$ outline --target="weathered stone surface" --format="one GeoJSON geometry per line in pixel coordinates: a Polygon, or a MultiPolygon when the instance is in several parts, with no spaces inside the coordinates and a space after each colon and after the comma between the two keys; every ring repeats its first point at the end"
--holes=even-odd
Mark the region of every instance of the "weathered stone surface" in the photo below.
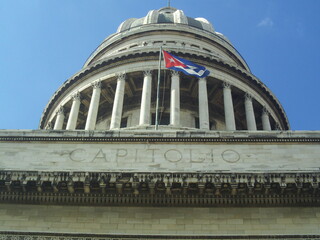
{"type": "MultiPolygon", "coordinates": [[[[80,136],[85,136],[89,133],[83,131],[75,132],[35,132],[17,132],[0,132],[4,139],[5,135],[15,137],[15,142],[8,139],[0,142],[0,169],[5,170],[87,171],[133,171],[137,172],[152,171],[164,172],[195,171],[211,172],[220,171],[234,171],[238,172],[257,171],[314,171],[319,170],[318,156],[320,155],[319,138],[313,136],[317,133],[302,132],[282,134],[274,134],[257,132],[253,134],[242,132],[234,134],[234,138],[216,141],[214,134],[221,135],[226,133],[219,132],[211,134],[210,132],[198,133],[199,140],[194,140],[190,143],[190,138],[172,139],[166,137],[178,134],[173,131],[154,133],[129,131],[118,135],[124,138],[120,142],[117,138],[111,139],[99,138],[103,133],[97,133],[85,142],[80,136]],[[37,141],[31,137],[42,137],[44,141],[37,141]],[[19,143],[19,138],[25,139],[19,143]],[[140,139],[141,136],[145,136],[149,137],[140,139]],[[303,159],[303,165],[300,164],[303,159]]],[[[118,132],[109,132],[114,136],[118,132]]],[[[188,132],[189,136],[197,133],[188,132]]]]}

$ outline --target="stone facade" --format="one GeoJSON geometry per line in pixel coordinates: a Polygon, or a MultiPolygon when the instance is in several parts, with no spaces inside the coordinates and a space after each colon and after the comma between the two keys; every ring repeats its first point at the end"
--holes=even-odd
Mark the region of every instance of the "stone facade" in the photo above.
{"type": "Polygon", "coordinates": [[[81,206],[69,206],[2,204],[0,206],[0,231],[38,232],[104,234],[143,235],[163,235],[168,236],[172,235],[193,236],[250,236],[272,236],[276,238],[279,235],[294,235],[298,236],[317,235],[320,239],[320,209],[317,207],[288,207],[276,208],[272,207],[262,208],[242,207],[220,208],[178,207],[105,207],[81,206]]]}
{"type": "Polygon", "coordinates": [[[173,239],[178,236],[182,239],[199,238],[210,239],[214,236],[220,240],[228,236],[247,238],[276,237],[283,239],[294,238],[320,238],[319,181],[318,164],[320,132],[278,132],[274,131],[261,133],[235,132],[197,132],[160,130],[156,132],[151,132],[145,137],[145,131],[93,132],[22,131],[2,131],[0,138],[1,173],[0,180],[0,231],[9,239],[16,237],[46,237],[50,239],[56,237],[58,233],[64,233],[63,237],[98,239],[126,239],[130,238],[159,239],[163,236],[173,239]],[[140,151],[138,158],[133,152],[140,151]],[[13,231],[19,231],[20,235],[15,235],[13,231]],[[188,149],[192,149],[192,159],[188,149]],[[304,158],[304,165],[299,163],[304,158]]]}

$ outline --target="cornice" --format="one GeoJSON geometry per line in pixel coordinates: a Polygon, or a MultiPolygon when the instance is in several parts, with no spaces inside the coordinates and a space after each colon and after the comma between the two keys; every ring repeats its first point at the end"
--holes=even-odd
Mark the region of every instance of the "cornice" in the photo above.
{"type": "Polygon", "coordinates": [[[150,142],[169,143],[175,142],[179,143],[193,143],[197,144],[208,143],[254,143],[274,144],[289,143],[312,143],[316,144],[320,142],[320,131],[210,131],[192,130],[184,128],[174,128],[167,126],[160,126],[159,130],[154,130],[154,126],[148,126],[150,127],[136,128],[132,128],[124,130],[95,131],[77,130],[72,131],[64,130],[0,130],[0,142],[45,142],[90,142],[94,143],[109,142],[127,142],[146,143],[150,142]]]}
{"type": "Polygon", "coordinates": [[[76,137],[62,136],[58,137],[52,136],[39,137],[27,136],[0,136],[0,142],[65,142],[72,142],[95,143],[152,143],[174,143],[172,142],[181,143],[193,143],[197,144],[202,143],[320,143],[320,138],[253,138],[240,138],[242,137],[234,138],[223,138],[201,137],[161,137],[101,137],[76,137]]]}
{"type": "Polygon", "coordinates": [[[0,171],[0,203],[26,203],[33,204],[37,203],[56,204],[91,205],[176,206],[191,206],[195,207],[214,206],[320,206],[320,172],[295,172],[235,173],[208,172],[204,173],[194,172],[151,172],[81,172],[53,172],[21,171],[0,171]]]}

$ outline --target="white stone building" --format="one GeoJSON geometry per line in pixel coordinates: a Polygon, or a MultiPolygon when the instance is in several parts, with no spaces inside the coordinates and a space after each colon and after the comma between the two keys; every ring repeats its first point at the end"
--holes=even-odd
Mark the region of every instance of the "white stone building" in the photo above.
{"type": "Polygon", "coordinates": [[[279,101],[261,81],[253,75],[245,61],[225,36],[215,31],[213,26],[205,19],[187,17],[182,10],[166,7],[158,10],[153,10],[141,19],[130,18],[121,24],[116,33],[106,38],[88,59],[81,70],[65,82],[54,94],[44,110],[38,131],[0,131],[0,239],[265,239],[269,238],[290,239],[320,239],[319,180],[320,132],[291,132],[287,117],[279,101]],[[159,51],[160,47],[171,53],[205,67],[212,73],[204,79],[166,70],[163,65],[159,73],[159,51]],[[160,74],[160,89],[159,128],[155,130],[157,78],[160,74]]]}

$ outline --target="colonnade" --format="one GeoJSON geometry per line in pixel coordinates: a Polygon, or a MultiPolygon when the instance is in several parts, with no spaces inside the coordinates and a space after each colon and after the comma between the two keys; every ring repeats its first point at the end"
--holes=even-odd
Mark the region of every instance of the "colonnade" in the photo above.
{"type": "MultiPolygon", "coordinates": [[[[150,125],[151,119],[151,107],[152,85],[152,70],[144,71],[143,86],[141,100],[141,104],[139,121],[139,125],[150,125]]],[[[172,70],[171,75],[171,88],[170,92],[171,96],[170,105],[170,125],[178,127],[180,126],[180,76],[178,72],[172,70]]],[[[120,74],[117,78],[117,82],[111,118],[110,129],[115,129],[120,128],[125,90],[125,74],[120,74]]],[[[210,128],[208,99],[207,86],[207,82],[206,78],[199,78],[198,83],[199,122],[199,128],[205,130],[209,130],[210,128]]],[[[94,130],[96,125],[101,91],[101,82],[98,80],[91,84],[93,90],[86,121],[85,130],[94,130]]],[[[232,131],[236,130],[234,110],[232,95],[232,89],[230,83],[224,82],[223,85],[223,96],[226,131],[232,131]]],[[[244,101],[247,129],[250,131],[256,131],[257,127],[252,97],[249,93],[245,93],[244,101]]],[[[72,104],[68,120],[67,121],[66,130],[75,130],[80,107],[80,93],[78,92],[72,96],[72,104]]],[[[61,105],[56,113],[56,119],[53,130],[62,130],[65,117],[64,109],[61,105]]],[[[269,114],[268,110],[264,106],[261,118],[263,130],[270,131],[271,129],[269,114]]]]}

